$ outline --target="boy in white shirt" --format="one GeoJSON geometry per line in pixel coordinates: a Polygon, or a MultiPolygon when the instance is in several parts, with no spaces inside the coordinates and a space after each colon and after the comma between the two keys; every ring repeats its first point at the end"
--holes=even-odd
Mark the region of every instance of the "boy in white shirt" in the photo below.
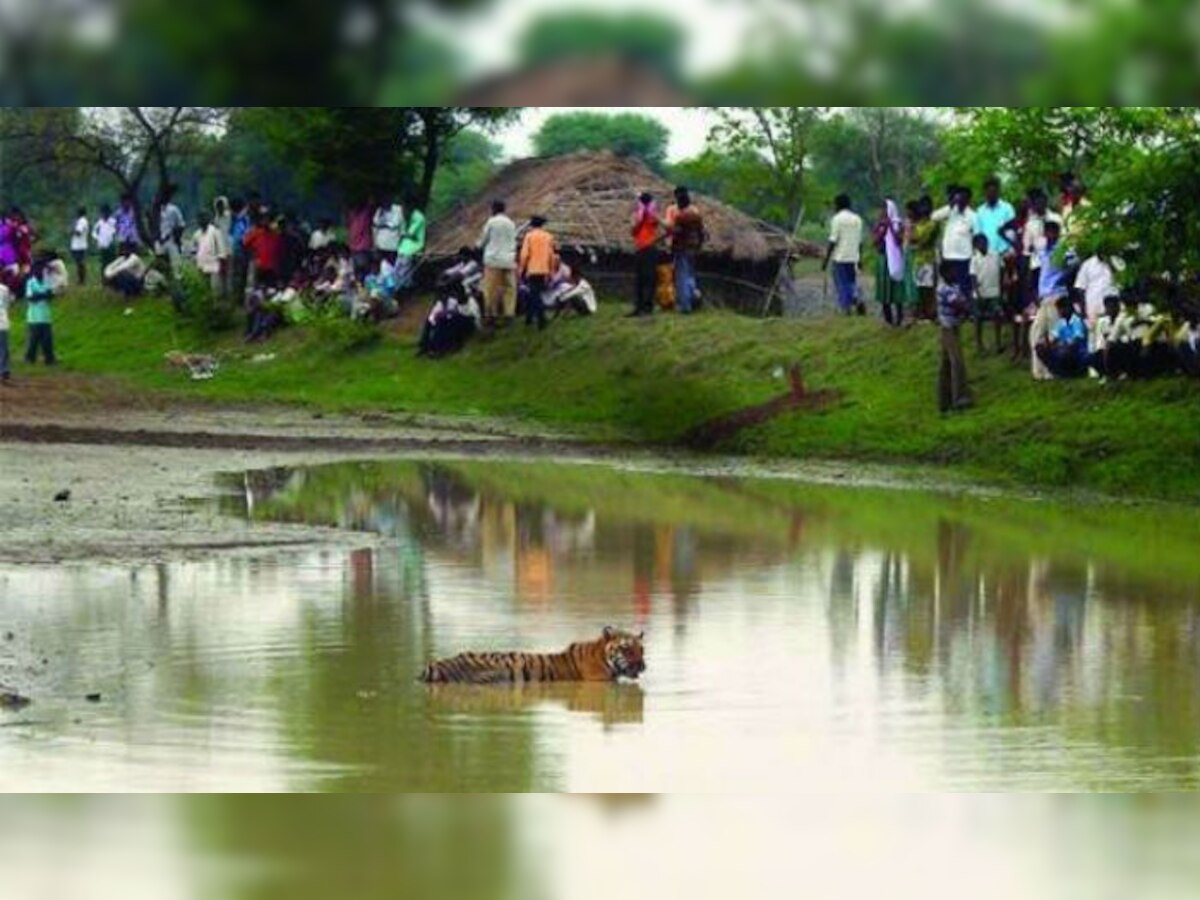
{"type": "Polygon", "coordinates": [[[994,323],[995,347],[998,354],[1003,352],[1002,337],[1003,310],[1002,305],[1002,281],[1003,261],[999,253],[992,248],[987,235],[981,234],[974,236],[974,252],[970,265],[970,273],[973,291],[977,344],[978,351],[982,355],[985,351],[983,336],[985,322],[990,321],[994,323]]]}
{"type": "Polygon", "coordinates": [[[90,224],[86,213],[86,209],[81,207],[77,212],[77,216],[71,234],[69,248],[76,267],[78,285],[83,286],[86,282],[86,257],[89,246],[90,224]]]}
{"type": "Polygon", "coordinates": [[[100,257],[100,263],[102,272],[116,258],[116,244],[117,222],[109,206],[103,204],[100,208],[100,214],[93,226],[91,235],[100,257]]]}
{"type": "Polygon", "coordinates": [[[8,311],[12,298],[12,293],[4,283],[0,281],[0,386],[7,386],[11,385],[10,366],[10,353],[9,336],[10,328],[8,311]]]}

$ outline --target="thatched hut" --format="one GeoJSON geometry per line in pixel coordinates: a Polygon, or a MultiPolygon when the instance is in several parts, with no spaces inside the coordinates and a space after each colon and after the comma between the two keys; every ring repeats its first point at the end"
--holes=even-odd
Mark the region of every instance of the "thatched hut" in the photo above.
{"type": "MultiPolygon", "coordinates": [[[[649,190],[665,208],[670,201],[675,186],[649,169],[643,162],[605,151],[517,161],[498,173],[474,201],[442,218],[432,226],[428,251],[434,258],[452,256],[461,246],[474,246],[495,198],[507,201],[510,216],[520,224],[536,213],[546,216],[565,256],[581,260],[590,278],[612,292],[631,293],[634,249],[629,221],[637,195],[649,190]]],[[[697,195],[693,198],[704,217],[710,238],[698,266],[706,299],[741,309],[758,309],[775,281],[788,254],[807,255],[819,254],[820,248],[794,241],[787,233],[713,199],[697,195]]]]}

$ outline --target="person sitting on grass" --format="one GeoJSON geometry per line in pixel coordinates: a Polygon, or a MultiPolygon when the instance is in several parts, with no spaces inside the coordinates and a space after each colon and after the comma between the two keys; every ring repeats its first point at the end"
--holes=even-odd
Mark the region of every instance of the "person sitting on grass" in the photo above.
{"type": "Polygon", "coordinates": [[[45,260],[39,259],[32,264],[31,272],[25,283],[26,318],[28,341],[25,359],[28,364],[35,364],[40,351],[46,366],[54,366],[57,362],[54,350],[51,303],[55,294],[47,279],[47,266],[45,260]]]}
{"type": "Polygon", "coordinates": [[[938,389],[939,407],[942,414],[965,410],[973,406],[961,343],[961,326],[971,317],[970,305],[958,277],[960,267],[943,262],[940,272],[942,285],[937,292],[937,306],[940,348],[940,363],[938,389]]]}
{"type": "Polygon", "coordinates": [[[1088,360],[1088,369],[1090,377],[1107,380],[1112,370],[1110,362],[1110,353],[1115,344],[1116,327],[1121,315],[1121,305],[1119,295],[1109,295],[1104,302],[1104,312],[1099,318],[1090,334],[1091,342],[1091,350],[1088,360]]]}
{"type": "Polygon", "coordinates": [[[454,284],[461,284],[467,294],[471,296],[482,297],[482,288],[484,273],[484,269],[480,261],[480,252],[470,246],[462,246],[457,254],[455,264],[444,271],[439,278],[439,285],[448,286],[454,284]]]}
{"type": "Polygon", "coordinates": [[[354,286],[354,268],[349,248],[338,244],[313,287],[314,295],[322,302],[335,298],[341,299],[352,293],[354,286]]]}
{"type": "Polygon", "coordinates": [[[993,322],[996,354],[1002,353],[1002,327],[1004,315],[1002,296],[1002,277],[1004,264],[1000,254],[991,247],[988,236],[980,234],[973,238],[973,254],[970,268],[975,304],[976,339],[978,352],[982,355],[985,351],[983,335],[986,322],[993,322]]]}
{"type": "Polygon", "coordinates": [[[1038,356],[1054,378],[1077,378],[1085,374],[1088,364],[1088,334],[1085,322],[1069,298],[1064,296],[1057,299],[1057,320],[1046,339],[1034,349],[1038,356]]]}
{"type": "Polygon", "coordinates": [[[573,314],[583,317],[590,317],[597,312],[598,306],[595,292],[591,284],[584,278],[580,267],[573,263],[569,268],[566,290],[556,298],[553,314],[555,319],[561,316],[573,314]]]}
{"type": "Polygon", "coordinates": [[[1058,260],[1058,247],[1061,237],[1061,225],[1049,220],[1044,225],[1045,242],[1039,253],[1038,288],[1039,303],[1029,331],[1029,338],[1032,349],[1032,374],[1035,380],[1051,380],[1053,376],[1038,353],[1036,348],[1048,342],[1057,322],[1058,301],[1069,294],[1066,270],[1058,260]]]}
{"type": "Polygon", "coordinates": [[[1200,310],[1191,307],[1184,314],[1184,322],[1175,335],[1175,349],[1179,364],[1184,373],[1192,377],[1200,377],[1200,310]]]}
{"type": "Polygon", "coordinates": [[[479,328],[482,318],[481,306],[474,295],[469,294],[461,281],[455,281],[444,285],[423,326],[416,355],[436,358],[455,352],[461,348],[479,328]]]}

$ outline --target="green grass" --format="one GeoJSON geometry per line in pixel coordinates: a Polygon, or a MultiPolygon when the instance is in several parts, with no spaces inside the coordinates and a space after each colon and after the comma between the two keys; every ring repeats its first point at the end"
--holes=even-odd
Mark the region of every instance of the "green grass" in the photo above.
{"type": "MultiPolygon", "coordinates": [[[[770,398],[787,389],[778,370],[799,361],[810,387],[838,389],[842,400],[828,411],[796,413],[742,433],[722,450],[770,457],[857,460],[889,464],[918,464],[989,482],[1035,488],[1076,488],[1130,496],[1200,500],[1200,383],[1179,379],[1102,386],[1094,382],[1038,384],[1003,358],[967,356],[978,409],[947,419],[936,413],[936,334],[929,325],[893,333],[872,320],[756,320],[718,313],[640,321],[623,320],[621,308],[608,304],[595,320],[561,320],[542,335],[519,326],[443,361],[414,359],[415,335],[389,331],[373,345],[347,350],[345,333],[313,328],[287,330],[266,345],[246,349],[235,334],[214,339],[177,320],[165,301],[140,300],[126,317],[123,302],[98,292],[81,291],[59,302],[55,328],[66,370],[115,376],[130,386],[218,402],[284,402],[330,411],[378,411],[503,419],[575,433],[587,439],[673,445],[697,423],[770,398]],[[223,367],[214,381],[195,383],[164,365],[163,354],[171,349],[220,353],[223,367]],[[254,354],[275,353],[273,361],[254,363],[254,354]]],[[[20,323],[14,323],[14,349],[22,340],[20,323]]]]}

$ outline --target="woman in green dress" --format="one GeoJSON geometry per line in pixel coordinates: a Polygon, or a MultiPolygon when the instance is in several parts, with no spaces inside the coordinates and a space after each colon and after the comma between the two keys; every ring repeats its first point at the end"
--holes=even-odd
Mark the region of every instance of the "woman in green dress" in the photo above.
{"type": "Polygon", "coordinates": [[[909,205],[911,217],[909,228],[908,250],[911,261],[913,289],[916,295],[917,318],[930,321],[936,316],[937,257],[940,232],[938,224],[932,221],[933,204],[930,198],[926,197],[909,205]]]}
{"type": "Polygon", "coordinates": [[[885,321],[890,325],[897,327],[903,326],[905,308],[908,304],[907,272],[904,249],[905,235],[905,226],[896,201],[887,199],[882,209],[880,217],[873,229],[873,237],[876,253],[876,267],[875,288],[877,301],[881,304],[885,321]]]}

